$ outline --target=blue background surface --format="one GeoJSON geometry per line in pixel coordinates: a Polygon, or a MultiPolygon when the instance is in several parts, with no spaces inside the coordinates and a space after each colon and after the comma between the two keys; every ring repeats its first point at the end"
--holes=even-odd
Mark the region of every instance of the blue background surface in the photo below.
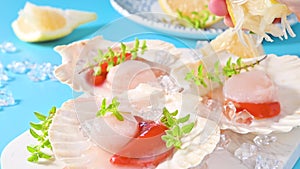
{"type": "MultiPolygon", "coordinates": [[[[21,61],[28,60],[37,63],[49,62],[58,65],[61,63],[61,57],[53,49],[54,46],[66,44],[82,39],[88,38],[96,34],[103,35],[107,40],[120,41],[132,40],[135,36],[142,38],[161,39],[173,43],[178,47],[190,47],[194,48],[196,44],[196,40],[182,39],[165,35],[137,24],[123,17],[112,8],[108,0],[31,0],[30,2],[39,5],[47,5],[60,8],[66,8],[90,11],[96,12],[98,16],[97,20],[79,27],[73,33],[66,37],[56,41],[43,43],[28,43],[20,41],[14,34],[11,25],[12,21],[17,18],[18,11],[24,7],[26,0],[17,0],[13,1],[7,1],[0,6],[0,43],[4,41],[10,41],[18,48],[18,52],[14,53],[0,53],[0,60],[5,66],[13,61],[21,61]]],[[[38,111],[46,114],[53,105],[59,107],[63,102],[76,96],[76,94],[68,86],[55,81],[33,82],[25,75],[9,74],[13,78],[5,88],[12,91],[14,98],[18,101],[17,105],[3,108],[0,112],[0,153],[8,143],[16,137],[28,129],[30,121],[36,121],[33,112],[38,111]]],[[[273,53],[279,55],[283,55],[287,54],[300,56],[300,24],[298,23],[292,27],[298,37],[289,39],[284,41],[277,40],[273,43],[264,43],[263,45],[266,53],[273,53]]],[[[300,160],[293,168],[300,169],[300,160]]]]}

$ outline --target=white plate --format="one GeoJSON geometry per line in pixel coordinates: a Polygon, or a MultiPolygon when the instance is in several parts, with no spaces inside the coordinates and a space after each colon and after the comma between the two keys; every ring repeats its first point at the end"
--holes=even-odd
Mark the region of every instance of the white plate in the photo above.
{"type": "MultiPolygon", "coordinates": [[[[210,27],[203,29],[198,29],[190,28],[179,25],[171,21],[175,19],[164,13],[159,4],[157,0],[110,0],[111,4],[115,9],[117,11],[122,15],[135,22],[155,30],[166,34],[184,38],[200,40],[209,40],[213,39],[227,28],[227,26],[223,24],[223,21],[218,22],[210,27]]],[[[298,22],[296,15],[291,15],[287,18],[291,26],[298,22]]]]}
{"type": "Polygon", "coordinates": [[[172,18],[164,13],[159,4],[157,0],[138,0],[140,1],[132,0],[110,0],[113,7],[121,14],[131,20],[155,30],[171,35],[185,38],[194,39],[198,39],[207,40],[215,38],[219,34],[223,32],[226,28],[222,21],[221,21],[214,25],[210,28],[204,29],[200,29],[188,28],[177,24],[171,23],[172,18]]]}
{"type": "MultiPolygon", "coordinates": [[[[206,29],[197,29],[185,27],[178,24],[174,24],[174,19],[164,13],[159,4],[157,0],[110,0],[111,4],[115,9],[117,11],[122,15],[135,22],[155,30],[166,34],[184,38],[200,40],[209,40],[213,39],[227,28],[222,21],[219,22],[206,29]]],[[[298,22],[296,15],[291,15],[287,18],[291,26],[298,22]]]]}
{"type": "Polygon", "coordinates": [[[26,148],[27,145],[35,144],[36,142],[30,134],[28,130],[16,138],[6,146],[1,155],[1,169],[38,169],[62,169],[65,165],[61,162],[56,160],[41,164],[37,164],[28,162],[27,159],[30,155],[26,148]]]}

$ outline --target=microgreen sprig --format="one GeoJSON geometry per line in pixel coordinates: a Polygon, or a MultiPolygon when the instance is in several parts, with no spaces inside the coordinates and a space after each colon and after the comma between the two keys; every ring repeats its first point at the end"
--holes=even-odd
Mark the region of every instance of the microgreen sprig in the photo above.
{"type": "Polygon", "coordinates": [[[137,39],[135,39],[135,43],[134,43],[132,48],[130,48],[123,43],[121,41],[120,47],[120,51],[115,51],[110,47],[108,47],[107,52],[104,53],[102,50],[98,50],[98,55],[93,58],[93,61],[97,63],[96,64],[92,63],[93,64],[90,63],[88,67],[79,72],[80,73],[81,73],[87,70],[92,69],[94,70],[94,76],[100,75],[103,70],[101,70],[101,64],[106,63],[108,64],[106,72],[107,71],[108,72],[112,67],[125,61],[126,55],[128,52],[131,56],[131,58],[129,59],[133,60],[137,58],[139,51],[142,55],[147,49],[147,45],[145,39],[142,43],[137,39]]]}
{"type": "Polygon", "coordinates": [[[185,21],[181,23],[185,26],[188,26],[197,29],[202,29],[206,27],[207,26],[207,22],[211,16],[214,21],[216,18],[216,16],[214,15],[209,11],[207,6],[206,5],[206,9],[204,9],[199,12],[193,11],[191,14],[191,16],[185,15],[180,11],[179,10],[177,11],[178,19],[183,21],[185,21]]]}
{"type": "Polygon", "coordinates": [[[166,130],[166,135],[163,135],[162,138],[166,143],[166,145],[168,148],[172,146],[173,146],[176,148],[180,149],[182,144],[181,139],[183,136],[191,132],[195,124],[194,122],[185,125],[181,125],[189,120],[190,116],[190,114],[178,119],[176,119],[177,113],[178,115],[178,110],[174,111],[176,112],[170,113],[165,107],[163,110],[163,115],[161,118],[161,122],[165,124],[165,125],[170,129],[166,130]]]}
{"type": "Polygon", "coordinates": [[[242,70],[249,71],[249,68],[253,68],[254,66],[259,64],[262,61],[267,58],[266,54],[264,57],[251,64],[247,64],[242,61],[242,58],[238,58],[236,62],[233,62],[231,57],[227,60],[226,64],[223,68],[220,68],[220,64],[218,60],[214,65],[214,71],[212,72],[204,72],[204,68],[202,64],[201,63],[198,67],[198,73],[196,74],[194,70],[193,70],[186,75],[185,80],[194,82],[195,84],[199,86],[201,85],[206,88],[207,86],[206,80],[210,80],[217,83],[222,84],[221,77],[222,76],[228,77],[229,78],[233,76],[234,75],[241,73],[242,70]],[[221,69],[221,73],[220,70],[220,69],[221,69]]]}
{"type": "Polygon", "coordinates": [[[117,101],[117,98],[113,98],[111,104],[107,105],[106,100],[107,99],[103,99],[102,102],[100,110],[98,111],[96,115],[97,117],[101,116],[105,116],[106,114],[110,112],[114,116],[119,120],[122,121],[124,120],[124,117],[123,117],[118,109],[118,107],[120,104],[121,103],[117,101]]]}
{"type": "Polygon", "coordinates": [[[36,112],[34,112],[34,114],[39,121],[40,119],[40,122],[38,123],[30,122],[30,127],[31,125],[30,131],[29,129],[31,135],[37,140],[39,144],[32,146],[27,146],[27,150],[31,153],[31,156],[26,159],[30,162],[32,162],[37,163],[41,158],[43,159],[47,159],[47,160],[52,158],[52,155],[50,155],[44,152],[45,149],[52,150],[52,147],[48,137],[48,131],[50,126],[52,122],[52,120],[56,112],[56,107],[52,107],[48,114],[48,116],[46,116],[40,113],[36,112]]]}

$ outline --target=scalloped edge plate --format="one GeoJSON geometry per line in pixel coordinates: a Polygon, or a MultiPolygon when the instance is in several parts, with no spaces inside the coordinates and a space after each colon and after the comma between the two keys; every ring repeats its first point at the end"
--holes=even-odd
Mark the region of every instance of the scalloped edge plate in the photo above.
{"type": "MultiPolygon", "coordinates": [[[[109,0],[113,8],[122,15],[135,22],[149,28],[166,34],[184,38],[202,40],[209,40],[213,39],[218,35],[222,33],[228,27],[221,21],[214,24],[210,27],[205,29],[198,29],[190,28],[170,23],[165,21],[172,20],[169,16],[164,13],[159,4],[157,0],[141,0],[137,1],[129,0],[109,0]]],[[[291,15],[287,17],[290,25],[294,25],[298,22],[295,15],[291,15]]]]}

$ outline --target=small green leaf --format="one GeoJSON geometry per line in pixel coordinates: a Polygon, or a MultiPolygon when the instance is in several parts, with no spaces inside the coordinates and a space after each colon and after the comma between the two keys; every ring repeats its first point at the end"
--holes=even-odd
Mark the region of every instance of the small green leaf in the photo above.
{"type": "Polygon", "coordinates": [[[201,63],[198,67],[198,77],[202,77],[203,75],[203,65],[201,63]]]}
{"type": "Polygon", "coordinates": [[[189,114],[184,117],[178,119],[178,123],[184,123],[188,121],[190,117],[190,114],[189,114]]]}
{"type": "MultiPolygon", "coordinates": [[[[168,135],[165,135],[161,136],[162,140],[167,141],[174,138],[172,135],[166,134],[168,135]]],[[[168,130],[166,131],[168,131],[172,133],[172,131],[168,130]]]]}
{"type": "Polygon", "coordinates": [[[33,162],[34,163],[38,162],[38,158],[39,159],[37,154],[33,154],[33,155],[26,159],[30,162],[33,162]]]}
{"type": "Polygon", "coordinates": [[[237,64],[240,68],[242,65],[242,58],[239,57],[237,60],[237,64]]]}
{"type": "Polygon", "coordinates": [[[180,140],[176,140],[174,143],[174,147],[180,149],[182,144],[180,140]]]}
{"type": "Polygon", "coordinates": [[[166,143],[166,147],[168,148],[172,147],[175,143],[176,141],[171,139],[169,140],[167,140],[166,143]]]}
{"type": "Polygon", "coordinates": [[[30,133],[33,137],[39,139],[37,138],[41,138],[40,137],[34,130],[30,128],[30,133]]]}
{"type": "Polygon", "coordinates": [[[38,120],[43,121],[46,119],[46,116],[38,112],[34,112],[34,114],[38,120]]]}
{"type": "Polygon", "coordinates": [[[49,159],[53,158],[52,157],[52,156],[47,154],[43,152],[39,152],[38,155],[40,158],[49,159]]]}
{"type": "Polygon", "coordinates": [[[166,115],[168,126],[173,126],[175,124],[175,120],[172,118],[174,117],[172,117],[168,114],[166,115]]]}
{"type": "Polygon", "coordinates": [[[115,112],[114,115],[119,121],[124,121],[124,118],[119,112],[115,112]]]}
{"type": "Polygon", "coordinates": [[[182,131],[185,135],[186,134],[190,133],[194,126],[194,123],[189,123],[191,124],[188,124],[182,127],[182,131]]]}
{"type": "Polygon", "coordinates": [[[174,117],[178,115],[178,110],[177,110],[172,113],[170,114],[174,117]]]}
{"type": "Polygon", "coordinates": [[[27,150],[31,153],[35,153],[36,151],[37,150],[33,147],[29,146],[27,146],[27,150]]]}
{"type": "Polygon", "coordinates": [[[38,124],[36,123],[30,122],[30,126],[35,129],[37,130],[41,130],[43,127],[43,125],[42,124],[38,124]]]}
{"type": "Polygon", "coordinates": [[[177,125],[175,125],[172,130],[173,137],[174,136],[176,137],[181,136],[180,127],[177,125]]]}
{"type": "Polygon", "coordinates": [[[135,42],[134,48],[136,52],[137,50],[138,52],[139,45],[139,41],[136,37],[135,42]]]}

